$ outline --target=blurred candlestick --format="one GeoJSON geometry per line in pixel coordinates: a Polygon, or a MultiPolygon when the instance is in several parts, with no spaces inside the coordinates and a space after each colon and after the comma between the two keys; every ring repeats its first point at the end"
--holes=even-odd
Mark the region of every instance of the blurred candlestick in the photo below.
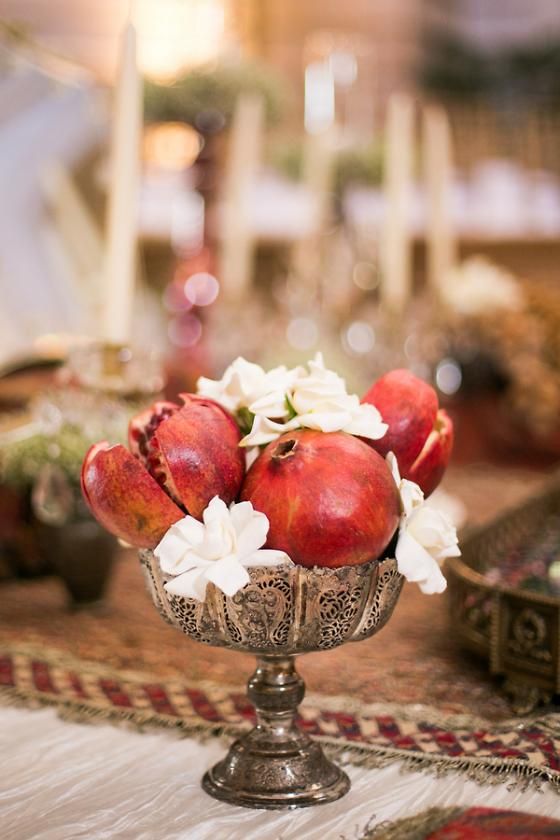
{"type": "Polygon", "coordinates": [[[224,179],[223,210],[219,277],[224,295],[231,300],[241,300],[247,293],[251,285],[255,242],[251,228],[251,198],[261,160],[264,122],[264,103],[262,97],[256,94],[242,94],[238,100],[234,114],[230,136],[226,171],[224,179]]]}
{"type": "Polygon", "coordinates": [[[313,202],[313,222],[308,232],[297,241],[293,250],[292,266],[294,274],[306,287],[310,294],[321,295],[323,276],[321,269],[321,248],[320,237],[331,226],[332,204],[332,193],[334,177],[334,163],[336,144],[336,130],[334,124],[320,132],[306,134],[304,143],[302,167],[302,182],[313,202]]]}
{"type": "Polygon", "coordinates": [[[321,132],[333,124],[335,119],[335,87],[333,73],[328,61],[316,61],[308,65],[305,69],[305,102],[304,121],[306,131],[312,134],[321,132]]]}
{"type": "Polygon", "coordinates": [[[440,297],[445,282],[457,259],[457,250],[453,227],[451,202],[452,194],[452,155],[450,127],[446,112],[440,106],[429,106],[424,109],[423,120],[423,137],[424,173],[426,189],[427,227],[427,267],[428,281],[433,291],[440,297]]]}
{"type": "Polygon", "coordinates": [[[108,235],[104,274],[103,317],[103,338],[108,342],[125,343],[129,340],[136,270],[136,241],[139,180],[139,152],[142,115],[141,96],[141,82],[138,72],[136,58],[136,34],[134,26],[130,23],[124,29],[121,40],[119,67],[115,95],[111,147],[110,182],[108,206],[108,235]]]}
{"type": "Polygon", "coordinates": [[[409,218],[413,156],[414,105],[412,98],[404,94],[393,94],[389,100],[388,107],[385,143],[385,182],[384,186],[386,207],[380,251],[382,273],[380,291],[382,305],[386,311],[397,314],[403,311],[410,294],[411,282],[411,246],[409,218]]]}

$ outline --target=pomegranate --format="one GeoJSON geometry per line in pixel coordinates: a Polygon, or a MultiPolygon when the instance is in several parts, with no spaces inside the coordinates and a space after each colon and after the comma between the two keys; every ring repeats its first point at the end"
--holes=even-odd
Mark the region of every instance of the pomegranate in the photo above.
{"type": "Polygon", "coordinates": [[[453,423],[444,410],[438,410],[438,398],[434,389],[409,371],[402,369],[396,369],[381,377],[363,397],[361,401],[373,404],[380,412],[383,420],[389,427],[385,435],[379,440],[363,439],[384,457],[390,450],[396,454],[402,476],[418,483],[427,497],[435,489],[442,477],[450,457],[453,443],[453,423]]]}
{"type": "Polygon", "coordinates": [[[132,456],[122,444],[111,446],[104,441],[91,447],[87,453],[83,463],[81,480],[83,497],[99,523],[116,536],[137,547],[154,547],[172,524],[182,518],[184,513],[165,493],[137,459],[132,456]]]}
{"type": "Polygon", "coordinates": [[[217,495],[229,504],[238,494],[245,472],[244,453],[238,446],[241,436],[233,417],[214,401],[189,394],[181,394],[182,406],[166,401],[157,402],[131,420],[129,427],[129,445],[132,455],[122,445],[111,447],[105,442],[92,447],[87,454],[82,469],[82,488],[84,497],[96,517],[109,531],[137,546],[154,547],[172,523],[183,517],[186,513],[199,518],[211,499],[217,495]]]}
{"type": "Polygon", "coordinates": [[[335,567],[360,564],[378,557],[391,539],[397,527],[400,513],[400,500],[397,488],[387,465],[382,457],[359,439],[343,432],[325,433],[313,430],[300,430],[286,433],[267,447],[248,472],[241,493],[241,499],[252,502],[255,509],[266,514],[270,523],[267,546],[285,551],[296,564],[309,567],[318,566],[335,567]]]}
{"type": "Polygon", "coordinates": [[[217,494],[228,504],[236,498],[245,472],[244,451],[238,447],[241,435],[235,420],[225,409],[213,400],[189,394],[181,394],[182,407],[166,402],[157,403],[131,420],[129,427],[129,445],[132,452],[142,461],[149,472],[175,501],[186,509],[189,514],[198,518],[211,499],[217,494]]]}
{"type": "Polygon", "coordinates": [[[433,429],[430,433],[422,450],[405,477],[415,482],[420,486],[427,498],[435,490],[442,478],[450,458],[454,438],[452,421],[445,411],[439,409],[433,429]]]}

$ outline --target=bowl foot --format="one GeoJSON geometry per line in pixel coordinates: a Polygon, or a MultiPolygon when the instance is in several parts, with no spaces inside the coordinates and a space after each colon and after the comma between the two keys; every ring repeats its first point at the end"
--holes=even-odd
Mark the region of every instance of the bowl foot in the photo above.
{"type": "Polygon", "coordinates": [[[257,726],[249,735],[233,744],[227,756],[206,773],[202,781],[202,787],[210,796],[234,805],[260,809],[295,809],[335,801],[347,793],[350,787],[350,781],[346,773],[326,758],[320,745],[302,735],[287,743],[271,743],[267,733],[257,726]]]}

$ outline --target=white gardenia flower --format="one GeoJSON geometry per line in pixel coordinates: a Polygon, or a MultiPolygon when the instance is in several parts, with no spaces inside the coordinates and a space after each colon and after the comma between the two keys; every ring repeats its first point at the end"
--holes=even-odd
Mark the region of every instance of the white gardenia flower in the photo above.
{"type": "Polygon", "coordinates": [[[299,428],[307,428],[325,432],[344,431],[350,434],[376,439],[382,438],[388,427],[383,423],[379,411],[371,404],[360,404],[358,396],[347,394],[345,381],[333,371],[325,368],[322,356],[319,352],[308,364],[307,369],[300,367],[286,372],[283,384],[288,383],[288,388],[284,395],[285,413],[280,412],[282,402],[277,389],[248,406],[255,415],[251,431],[241,442],[241,446],[252,446],[270,443],[284,433],[299,428]],[[296,413],[290,418],[290,407],[296,413]]]}
{"type": "Polygon", "coordinates": [[[261,413],[254,409],[261,400],[266,400],[269,408],[273,413],[267,416],[282,418],[288,414],[285,397],[295,373],[282,366],[267,372],[260,366],[238,357],[226,370],[220,380],[212,380],[201,376],[197,383],[197,393],[215,400],[233,413],[242,408],[247,408],[254,413],[261,413]]]}
{"type": "Polygon", "coordinates": [[[290,402],[294,409],[301,427],[316,429],[326,432],[345,431],[351,434],[376,439],[383,437],[388,427],[382,420],[380,413],[373,405],[360,403],[358,396],[347,394],[345,381],[333,371],[325,368],[322,354],[318,353],[315,358],[308,363],[308,374],[296,380],[290,395],[290,402]]]}
{"type": "Polygon", "coordinates": [[[396,458],[392,452],[387,455],[387,460],[400,493],[402,506],[402,512],[395,554],[398,570],[407,580],[418,583],[422,592],[430,594],[443,592],[447,585],[439,564],[447,557],[460,556],[456,530],[448,518],[444,513],[426,505],[421,488],[413,482],[401,479],[396,458]]]}
{"type": "Polygon", "coordinates": [[[230,509],[217,495],[211,501],[203,513],[203,523],[188,515],[171,526],[154,551],[163,572],[174,577],[165,584],[165,589],[172,594],[204,601],[208,582],[212,582],[228,596],[232,596],[251,580],[246,568],[258,566],[275,566],[292,562],[285,552],[260,548],[265,544],[270,522],[264,513],[255,511],[250,501],[231,505],[230,509]]]}

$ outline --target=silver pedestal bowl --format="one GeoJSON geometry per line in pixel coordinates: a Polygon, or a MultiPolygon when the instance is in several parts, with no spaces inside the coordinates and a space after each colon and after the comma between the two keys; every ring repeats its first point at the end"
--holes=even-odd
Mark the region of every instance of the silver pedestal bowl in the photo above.
{"type": "Polygon", "coordinates": [[[225,758],[206,773],[202,781],[203,789],[215,798],[246,807],[272,809],[304,807],[336,800],[349,790],[350,782],[346,774],[326,758],[320,745],[298,730],[295,721],[298,706],[304,697],[305,685],[295,668],[295,657],[300,654],[331,649],[347,642],[364,640],[380,630],[389,619],[401,591],[403,580],[393,559],[334,569],[309,569],[299,566],[260,567],[248,569],[252,581],[232,597],[226,596],[212,584],[208,585],[205,603],[168,593],[163,586],[169,577],[163,574],[152,551],[140,551],[140,558],[153,601],[163,618],[191,638],[206,644],[224,647],[255,654],[258,666],[248,683],[248,696],[256,711],[257,723],[253,730],[233,744],[225,758]]]}

